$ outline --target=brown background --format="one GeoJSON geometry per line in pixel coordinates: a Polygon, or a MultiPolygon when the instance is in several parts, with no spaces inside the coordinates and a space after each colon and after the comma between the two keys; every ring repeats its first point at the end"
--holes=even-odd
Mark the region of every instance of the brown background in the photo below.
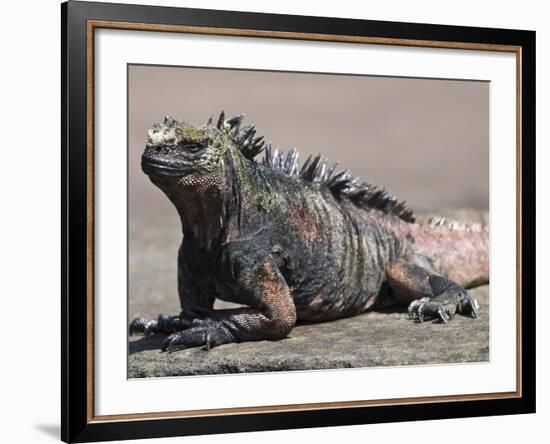
{"type": "Polygon", "coordinates": [[[299,147],[302,161],[310,154],[322,153],[361,178],[384,186],[415,208],[454,208],[459,207],[488,208],[489,134],[489,84],[484,82],[297,73],[130,65],[129,71],[129,219],[152,212],[175,218],[171,205],[140,170],[140,157],[144,146],[147,129],[167,115],[186,121],[202,123],[212,114],[215,118],[223,109],[229,117],[241,113],[246,115],[245,123],[255,123],[260,135],[286,151],[294,146],[299,147]]]}

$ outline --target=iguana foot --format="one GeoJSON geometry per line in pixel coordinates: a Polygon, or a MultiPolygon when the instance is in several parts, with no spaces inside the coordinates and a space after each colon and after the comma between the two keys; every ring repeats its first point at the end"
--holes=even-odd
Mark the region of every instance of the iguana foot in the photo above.
{"type": "Polygon", "coordinates": [[[413,300],[408,307],[409,318],[418,320],[420,323],[427,319],[434,319],[446,324],[453,318],[457,311],[462,314],[473,318],[477,318],[477,313],[478,303],[466,290],[459,286],[453,287],[434,298],[424,297],[413,300]]]}
{"type": "Polygon", "coordinates": [[[203,320],[195,319],[190,327],[186,329],[172,333],[161,343],[161,350],[170,353],[174,351],[186,348],[201,346],[207,351],[214,346],[235,341],[234,337],[228,328],[222,322],[209,319],[203,320]]]}
{"type": "Polygon", "coordinates": [[[165,333],[169,334],[182,329],[187,328],[192,324],[191,320],[181,315],[177,316],[162,315],[159,315],[157,320],[148,319],[142,316],[136,318],[129,324],[129,335],[131,336],[135,334],[141,334],[148,336],[152,333],[165,333]]]}
{"type": "Polygon", "coordinates": [[[206,350],[217,345],[234,341],[233,336],[227,327],[222,322],[209,319],[204,319],[187,316],[182,313],[176,316],[160,315],[157,320],[148,319],[142,316],[136,318],[129,324],[129,335],[142,334],[146,336],[159,333],[169,335],[163,341],[161,345],[161,350],[170,352],[185,348],[200,346],[204,345],[206,350]]]}
{"type": "Polygon", "coordinates": [[[428,297],[424,297],[413,301],[409,304],[408,311],[410,319],[416,319],[420,322],[424,322],[425,319],[430,318],[435,318],[439,320],[443,323],[448,323],[450,319],[454,316],[455,308],[454,306],[446,306],[439,302],[433,301],[428,297]]]}

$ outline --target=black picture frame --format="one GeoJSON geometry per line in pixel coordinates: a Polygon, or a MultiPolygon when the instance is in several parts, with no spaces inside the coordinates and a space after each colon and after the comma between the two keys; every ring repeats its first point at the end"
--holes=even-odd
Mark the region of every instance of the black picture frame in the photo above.
{"type": "Polygon", "coordinates": [[[62,199],[62,326],[62,388],[61,435],[64,442],[82,442],[299,428],[528,413],[535,411],[535,31],[530,31],[361,20],[191,9],[70,1],[61,5],[62,40],[62,80],[62,163],[61,167],[62,199]],[[454,43],[486,45],[504,45],[516,47],[521,59],[518,73],[520,77],[520,160],[521,255],[520,259],[521,275],[520,339],[521,391],[517,396],[494,399],[455,400],[382,405],[345,407],[284,411],[237,413],[225,415],[115,420],[97,420],[90,413],[90,378],[93,368],[88,358],[90,342],[93,337],[93,313],[90,309],[88,296],[92,290],[90,280],[90,220],[91,188],[89,147],[91,135],[88,124],[90,117],[87,83],[90,75],[88,39],[91,21],[101,21],[262,31],[266,33],[289,33],[436,42],[443,47],[453,47],[454,43]]]}

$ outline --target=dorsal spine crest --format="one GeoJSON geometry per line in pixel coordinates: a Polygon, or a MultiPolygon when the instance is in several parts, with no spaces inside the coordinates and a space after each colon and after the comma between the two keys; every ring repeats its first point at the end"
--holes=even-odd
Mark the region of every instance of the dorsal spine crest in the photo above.
{"type": "MultiPolygon", "coordinates": [[[[387,214],[395,216],[407,222],[415,222],[415,216],[413,212],[404,201],[400,201],[388,191],[373,184],[358,179],[347,170],[336,172],[338,163],[330,164],[322,155],[309,156],[300,169],[298,160],[300,155],[297,149],[293,148],[285,154],[280,148],[273,149],[270,143],[266,143],[263,137],[256,137],[256,130],[254,125],[248,125],[241,128],[244,113],[226,120],[223,110],[218,119],[216,126],[219,130],[227,134],[239,149],[245,158],[254,161],[257,155],[264,152],[261,164],[276,172],[290,177],[294,177],[305,182],[321,186],[326,186],[337,200],[347,199],[360,208],[367,209],[375,209],[387,214]]],[[[213,125],[213,120],[209,119],[206,126],[213,125]]]]}

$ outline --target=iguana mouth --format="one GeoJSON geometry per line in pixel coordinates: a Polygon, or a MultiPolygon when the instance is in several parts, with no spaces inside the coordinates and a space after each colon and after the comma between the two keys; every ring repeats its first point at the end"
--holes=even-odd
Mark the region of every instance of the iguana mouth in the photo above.
{"type": "Polygon", "coordinates": [[[174,161],[160,158],[158,157],[152,157],[143,155],[141,164],[142,169],[147,175],[154,174],[159,174],[171,176],[184,176],[190,174],[194,169],[190,167],[179,163],[175,163],[174,161]]]}

